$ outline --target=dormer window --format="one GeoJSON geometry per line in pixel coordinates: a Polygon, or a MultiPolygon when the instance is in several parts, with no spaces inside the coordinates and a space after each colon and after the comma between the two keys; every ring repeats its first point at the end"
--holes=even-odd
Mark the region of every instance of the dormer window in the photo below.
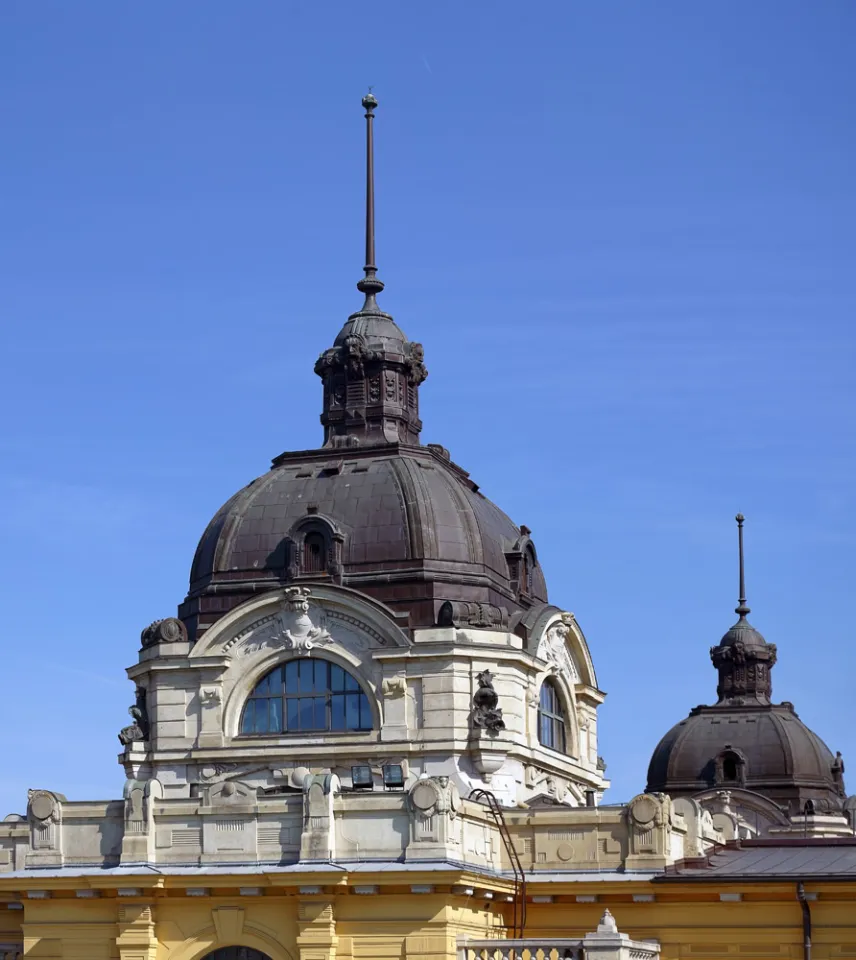
{"type": "Polygon", "coordinates": [[[242,716],[240,730],[242,735],[272,735],[317,732],[351,732],[372,730],[373,722],[369,700],[356,679],[339,665],[314,657],[290,661],[276,668],[261,679],[247,699],[242,716]]]}
{"type": "Polygon", "coordinates": [[[734,754],[727,754],[723,759],[723,780],[727,782],[736,782],[738,779],[738,760],[734,754]]]}
{"type": "Polygon", "coordinates": [[[524,593],[529,596],[533,596],[533,580],[536,563],[533,547],[528,546],[523,555],[521,585],[524,593]]]}
{"type": "Polygon", "coordinates": [[[345,537],[330,519],[318,513],[317,505],[309,504],[307,516],[298,521],[292,528],[285,542],[287,579],[305,577],[319,578],[328,576],[339,579],[342,573],[342,556],[345,537]]]}
{"type": "Polygon", "coordinates": [[[306,534],[303,545],[303,562],[302,567],[303,573],[309,574],[318,573],[326,573],[327,564],[326,560],[328,551],[326,539],[320,532],[311,532],[306,534]]]}
{"type": "Polygon", "coordinates": [[[741,785],[745,782],[746,772],[746,762],[743,756],[729,745],[717,756],[715,764],[717,784],[741,785]]]}

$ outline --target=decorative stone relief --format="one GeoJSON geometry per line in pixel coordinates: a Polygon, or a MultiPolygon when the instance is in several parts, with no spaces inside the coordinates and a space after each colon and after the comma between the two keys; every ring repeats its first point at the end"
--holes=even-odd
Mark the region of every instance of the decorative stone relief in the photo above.
{"type": "Polygon", "coordinates": [[[256,789],[240,781],[226,780],[206,788],[203,792],[203,805],[200,809],[203,818],[202,841],[202,861],[244,861],[254,859],[257,854],[258,799],[256,789]]]}
{"type": "Polygon", "coordinates": [[[468,627],[485,629],[502,630],[507,629],[509,616],[506,608],[483,603],[459,601],[445,601],[439,609],[437,623],[439,627],[468,627]]]}
{"type": "Polygon", "coordinates": [[[155,621],[143,630],[141,634],[141,643],[144,648],[163,642],[167,643],[186,642],[188,638],[186,626],[182,621],[173,617],[155,621]]]}
{"type": "Polygon", "coordinates": [[[461,840],[460,824],[456,823],[461,804],[460,794],[455,784],[446,776],[420,778],[409,790],[407,800],[411,823],[411,838],[406,853],[407,859],[417,859],[430,858],[448,853],[450,847],[459,847],[461,840]]]}
{"type": "Polygon", "coordinates": [[[146,704],[146,692],[144,688],[136,687],[136,703],[129,707],[128,711],[134,722],[120,731],[118,737],[121,744],[127,746],[134,742],[143,742],[149,740],[150,727],[146,704]]]}
{"type": "Polygon", "coordinates": [[[393,677],[382,680],[382,691],[385,698],[390,699],[397,699],[405,696],[407,688],[406,678],[402,677],[393,677]]]}
{"type": "Polygon", "coordinates": [[[568,649],[567,642],[575,618],[573,613],[566,612],[561,614],[561,618],[550,626],[545,632],[538,645],[536,655],[539,659],[547,661],[550,665],[563,674],[570,682],[575,683],[579,681],[579,674],[568,649]]]}
{"type": "Polygon", "coordinates": [[[222,692],[219,688],[213,687],[205,687],[200,690],[200,701],[203,707],[211,709],[216,707],[222,703],[222,692]]]}
{"type": "Polygon", "coordinates": [[[30,851],[26,859],[26,867],[35,866],[61,865],[63,860],[62,827],[62,804],[66,798],[60,794],[44,790],[29,790],[28,801],[27,819],[30,825],[30,851]]]}
{"type": "Polygon", "coordinates": [[[628,805],[626,815],[629,828],[630,850],[628,865],[633,857],[666,857],[670,851],[669,837],[673,820],[673,802],[666,794],[641,794],[632,799],[628,805]]]}
{"type": "Polygon", "coordinates": [[[253,631],[250,637],[242,642],[238,651],[240,656],[246,656],[266,647],[289,649],[303,655],[309,655],[314,648],[332,643],[333,639],[325,624],[323,611],[316,607],[315,612],[317,623],[310,617],[310,588],[294,586],[285,589],[285,607],[268,620],[258,629],[253,631]]]}
{"type": "Polygon", "coordinates": [[[199,772],[199,780],[204,783],[210,782],[216,780],[224,774],[232,772],[238,769],[238,764],[234,763],[219,763],[217,764],[210,764],[202,766],[199,772]]]}

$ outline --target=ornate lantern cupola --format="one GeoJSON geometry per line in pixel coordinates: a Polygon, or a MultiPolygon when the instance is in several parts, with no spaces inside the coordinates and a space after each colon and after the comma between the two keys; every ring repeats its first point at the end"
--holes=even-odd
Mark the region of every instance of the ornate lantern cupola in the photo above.
{"type": "Polygon", "coordinates": [[[718,704],[727,705],[739,705],[746,703],[770,704],[772,691],[770,672],[776,661],[776,646],[766,642],[761,634],[751,626],[746,618],[750,612],[745,595],[743,534],[744,516],[737,513],[739,556],[739,600],[735,611],[739,616],[738,622],[731,627],[717,646],[711,648],[710,654],[714,667],[718,670],[719,680],[717,688],[718,704]]]}
{"type": "Polygon", "coordinates": [[[366,250],[365,276],[356,286],[366,296],[362,308],[350,317],[336,338],[333,347],[321,353],[314,370],[322,378],[324,389],[322,421],[325,447],[349,447],[396,443],[418,444],[421,427],[418,404],[418,387],[427,377],[422,344],[409,342],[392,317],[379,309],[376,298],[385,286],[377,276],[375,260],[373,124],[377,100],[370,92],[362,100],[367,123],[366,250]]]}

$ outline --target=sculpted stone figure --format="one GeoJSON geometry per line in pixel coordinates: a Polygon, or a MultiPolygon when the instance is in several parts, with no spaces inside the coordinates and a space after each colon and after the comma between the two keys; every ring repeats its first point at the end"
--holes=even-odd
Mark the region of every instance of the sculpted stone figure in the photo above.
{"type": "Polygon", "coordinates": [[[486,729],[492,732],[497,732],[506,728],[502,717],[502,710],[497,707],[498,701],[498,696],[493,686],[491,673],[488,669],[477,674],[478,688],[473,698],[473,722],[474,726],[486,729]]]}
{"type": "Polygon", "coordinates": [[[136,687],[136,703],[130,707],[128,711],[134,722],[120,731],[118,737],[121,744],[125,746],[133,742],[145,741],[149,739],[149,722],[146,707],[146,693],[144,688],[136,687]]]}

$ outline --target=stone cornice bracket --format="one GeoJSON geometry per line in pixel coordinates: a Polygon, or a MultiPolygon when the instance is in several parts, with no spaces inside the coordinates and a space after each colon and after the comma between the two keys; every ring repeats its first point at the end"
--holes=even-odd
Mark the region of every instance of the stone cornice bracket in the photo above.
{"type": "Polygon", "coordinates": [[[334,796],[341,792],[341,785],[338,777],[333,774],[307,774],[303,786],[304,807],[303,816],[303,828],[301,836],[300,857],[302,861],[322,860],[327,861],[335,858],[335,829],[333,807],[334,796]]]}

